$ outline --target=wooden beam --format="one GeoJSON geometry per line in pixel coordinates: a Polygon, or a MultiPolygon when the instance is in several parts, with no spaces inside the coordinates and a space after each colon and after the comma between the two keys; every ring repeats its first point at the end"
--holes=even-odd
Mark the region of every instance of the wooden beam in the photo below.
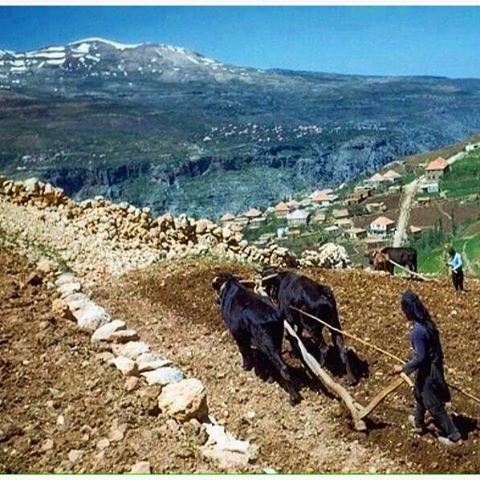
{"type": "Polygon", "coordinates": [[[359,416],[362,419],[369,415],[386,397],[400,387],[406,380],[402,377],[398,377],[374,397],[366,407],[360,411],[359,416]]]}
{"type": "MultiPolygon", "coordinates": [[[[330,329],[339,333],[349,338],[351,338],[362,344],[379,352],[397,361],[402,364],[406,362],[399,357],[385,350],[358,337],[343,330],[335,328],[326,322],[300,309],[291,306],[290,308],[302,314],[319,322],[330,329]]],[[[404,380],[411,386],[413,386],[413,382],[411,380],[406,374],[401,374],[404,375],[404,380]]]]}
{"type": "Polygon", "coordinates": [[[426,282],[430,282],[432,281],[436,283],[439,283],[437,279],[433,278],[428,278],[403,266],[389,258],[387,254],[386,256],[387,260],[392,264],[397,267],[404,271],[405,271],[411,275],[415,276],[426,282]]]}
{"type": "Polygon", "coordinates": [[[360,431],[365,431],[367,428],[365,422],[360,418],[359,413],[358,404],[344,387],[334,381],[330,376],[320,365],[315,358],[307,350],[294,330],[287,321],[283,321],[287,332],[296,340],[302,356],[305,362],[313,372],[321,381],[328,390],[338,398],[340,398],[350,413],[352,418],[355,430],[360,431]]]}

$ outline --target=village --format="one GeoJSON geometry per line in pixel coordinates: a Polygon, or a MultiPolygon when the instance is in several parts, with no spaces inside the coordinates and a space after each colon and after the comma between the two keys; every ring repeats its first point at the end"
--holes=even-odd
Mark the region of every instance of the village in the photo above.
{"type": "MultiPolygon", "coordinates": [[[[330,240],[350,247],[351,253],[358,254],[358,258],[365,257],[364,253],[391,244],[395,234],[403,203],[404,192],[407,186],[414,186],[414,199],[408,206],[406,231],[404,239],[405,243],[415,242],[422,234],[437,225],[438,221],[452,219],[452,215],[445,212],[441,205],[445,202],[445,208],[450,208],[445,192],[440,189],[441,181],[448,178],[453,162],[479,151],[480,143],[473,143],[465,145],[462,150],[447,160],[441,156],[412,166],[400,161],[394,162],[381,171],[354,184],[322,189],[303,197],[286,199],[263,210],[254,207],[237,215],[227,213],[221,217],[220,223],[234,232],[242,232],[248,240],[259,246],[264,246],[274,242],[298,252],[305,248],[311,248],[330,240]]],[[[459,211],[462,218],[471,215],[469,205],[463,206],[463,201],[459,211]]],[[[478,195],[468,199],[474,202],[478,195]]]]}

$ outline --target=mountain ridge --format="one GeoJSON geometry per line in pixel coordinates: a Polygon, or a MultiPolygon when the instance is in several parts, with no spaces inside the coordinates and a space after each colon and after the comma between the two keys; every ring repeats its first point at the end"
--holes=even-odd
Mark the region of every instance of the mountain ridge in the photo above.
{"type": "Polygon", "coordinates": [[[217,218],[227,211],[238,213],[252,207],[264,207],[285,198],[357,179],[402,156],[423,152],[460,140],[480,130],[480,81],[431,77],[387,77],[256,69],[225,64],[184,48],[151,44],[129,45],[93,37],[73,42],[68,46],[49,46],[0,58],[0,171],[17,177],[36,176],[63,188],[77,200],[101,194],[113,200],[125,200],[140,206],[151,206],[157,214],[167,211],[217,218]]]}

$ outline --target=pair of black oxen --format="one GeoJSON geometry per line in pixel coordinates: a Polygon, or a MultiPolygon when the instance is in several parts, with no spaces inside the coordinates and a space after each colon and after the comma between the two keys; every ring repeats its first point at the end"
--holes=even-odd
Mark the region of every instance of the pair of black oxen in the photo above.
{"type": "MultiPolygon", "coordinates": [[[[262,271],[262,287],[269,297],[261,296],[249,289],[238,279],[230,274],[221,274],[213,279],[212,286],[218,295],[224,321],[238,345],[243,361],[243,368],[250,371],[254,366],[253,345],[265,363],[278,372],[283,383],[289,394],[291,403],[295,404],[301,399],[290,374],[289,369],[283,360],[281,355],[284,330],[284,319],[288,320],[296,330],[298,336],[302,339],[302,333],[305,329],[317,346],[320,357],[320,363],[324,365],[328,348],[322,335],[324,326],[315,320],[291,308],[292,307],[315,316],[337,329],[341,329],[335,297],[330,287],[318,283],[294,271],[279,271],[270,267],[262,271]]],[[[356,383],[341,333],[331,330],[333,344],[337,349],[347,373],[347,379],[350,384],[356,383]]],[[[294,340],[290,338],[293,350],[299,352],[294,340]]]]}

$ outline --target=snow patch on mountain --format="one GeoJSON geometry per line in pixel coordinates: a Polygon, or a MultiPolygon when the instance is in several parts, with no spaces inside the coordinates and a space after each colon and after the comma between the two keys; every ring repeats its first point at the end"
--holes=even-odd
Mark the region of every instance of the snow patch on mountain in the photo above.
{"type": "Polygon", "coordinates": [[[101,43],[109,45],[117,49],[122,51],[126,49],[130,49],[139,47],[144,44],[124,44],[109,40],[104,39],[99,37],[92,37],[90,38],[84,39],[70,43],[69,46],[79,46],[84,49],[92,43],[101,43]]]}

